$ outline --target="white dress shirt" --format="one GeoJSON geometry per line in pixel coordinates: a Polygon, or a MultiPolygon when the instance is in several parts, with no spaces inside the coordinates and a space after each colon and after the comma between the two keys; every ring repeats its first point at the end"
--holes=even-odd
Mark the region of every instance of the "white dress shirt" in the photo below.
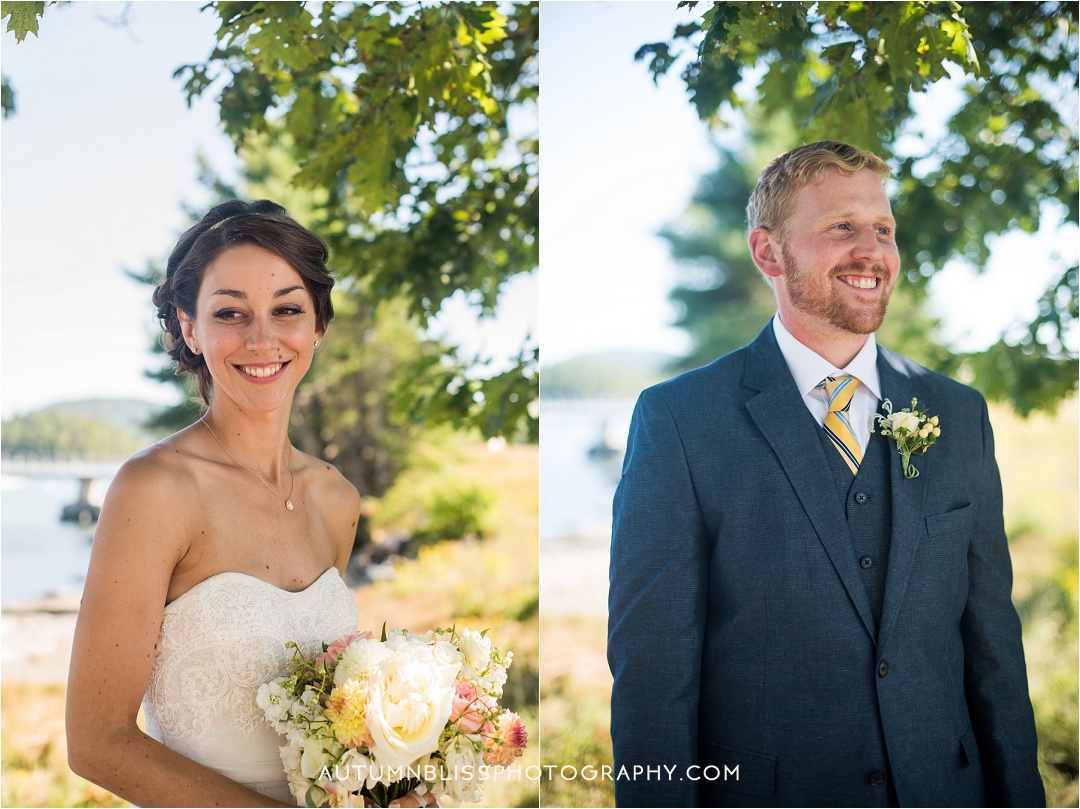
{"type": "Polygon", "coordinates": [[[845,368],[838,368],[799,341],[785,328],[778,312],[772,322],[777,342],[806,406],[820,426],[828,412],[827,396],[824,389],[816,387],[827,376],[847,374],[859,380],[849,408],[849,420],[856,439],[864,453],[869,440],[873,415],[877,412],[882,397],[877,363],[877,348],[874,334],[870,334],[864,346],[845,368]]]}

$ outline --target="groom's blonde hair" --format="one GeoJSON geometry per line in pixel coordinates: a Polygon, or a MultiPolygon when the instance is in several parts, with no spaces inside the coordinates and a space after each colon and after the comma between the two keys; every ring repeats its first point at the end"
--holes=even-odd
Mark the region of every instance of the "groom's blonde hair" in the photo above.
{"type": "Polygon", "coordinates": [[[786,241],[786,226],[791,215],[795,195],[805,186],[821,182],[826,171],[834,168],[844,176],[850,176],[867,167],[878,176],[883,184],[891,174],[888,165],[878,156],[839,141],[823,140],[795,148],[774,159],[762,172],[748,202],[747,209],[748,230],[762,227],[775,233],[782,242],[786,241]]]}

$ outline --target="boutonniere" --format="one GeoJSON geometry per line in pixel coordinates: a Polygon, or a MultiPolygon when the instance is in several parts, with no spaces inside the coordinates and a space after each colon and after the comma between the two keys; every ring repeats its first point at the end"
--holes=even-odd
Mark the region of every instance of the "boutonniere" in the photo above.
{"type": "Polygon", "coordinates": [[[901,457],[905,478],[912,479],[918,476],[919,472],[910,461],[911,454],[924,454],[941,434],[938,416],[927,416],[925,411],[916,410],[917,400],[913,398],[910,409],[893,412],[891,401],[886,398],[881,405],[886,414],[874,414],[871,431],[875,430],[876,423],[881,425],[881,434],[894,440],[901,457]]]}

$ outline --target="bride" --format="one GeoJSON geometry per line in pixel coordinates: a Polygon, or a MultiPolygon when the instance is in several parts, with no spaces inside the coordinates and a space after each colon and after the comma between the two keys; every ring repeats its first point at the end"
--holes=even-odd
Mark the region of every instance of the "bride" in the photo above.
{"type": "Polygon", "coordinates": [[[292,448],[287,431],[295,388],[309,368],[332,315],[326,242],[291,219],[283,208],[266,200],[250,203],[231,201],[215,207],[179,240],[154,299],[178,373],[193,373],[208,409],[199,421],[130,458],[110,487],[95,536],[72,652],[66,715],[69,765],[77,773],[139,806],[293,806],[278,751],[280,738],[264,720],[254,700],[259,684],[285,673],[288,640],[297,640],[308,653],[357,628],[356,602],[340,577],[349,558],[360,510],[358,491],[331,466],[292,448]],[[144,708],[146,733],[136,724],[140,705],[144,708]]]}

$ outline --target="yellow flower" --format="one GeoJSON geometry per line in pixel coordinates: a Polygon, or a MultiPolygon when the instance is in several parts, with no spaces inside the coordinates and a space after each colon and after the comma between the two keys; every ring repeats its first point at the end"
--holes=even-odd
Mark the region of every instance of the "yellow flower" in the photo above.
{"type": "Polygon", "coordinates": [[[349,679],[332,690],[328,698],[325,714],[330,721],[335,737],[347,747],[354,748],[361,745],[370,738],[365,720],[366,705],[368,693],[367,684],[354,679],[349,679]]]}

